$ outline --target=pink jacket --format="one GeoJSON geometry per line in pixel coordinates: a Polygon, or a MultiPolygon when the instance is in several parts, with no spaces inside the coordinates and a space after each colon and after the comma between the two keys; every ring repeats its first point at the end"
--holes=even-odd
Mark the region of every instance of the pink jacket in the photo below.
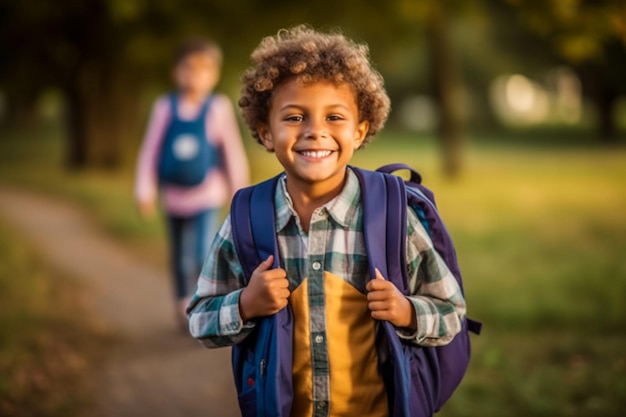
{"type": "MultiPolygon", "coordinates": [[[[161,97],[155,102],[138,158],[135,187],[135,196],[138,202],[153,202],[160,190],[162,205],[168,214],[183,216],[193,215],[206,209],[222,207],[229,201],[235,191],[249,184],[249,168],[231,101],[225,96],[217,94],[206,116],[207,137],[222,151],[223,168],[216,168],[208,171],[204,181],[199,185],[191,188],[171,186],[164,186],[159,190],[157,171],[160,149],[171,115],[171,106],[167,96],[161,97]]],[[[178,107],[180,119],[193,119],[200,110],[200,105],[180,100],[178,107]]]]}

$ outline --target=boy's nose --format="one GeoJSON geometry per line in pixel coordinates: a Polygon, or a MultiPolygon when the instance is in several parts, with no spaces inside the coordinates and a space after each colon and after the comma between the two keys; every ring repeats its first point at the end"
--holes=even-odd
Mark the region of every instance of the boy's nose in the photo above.
{"type": "Polygon", "coordinates": [[[306,125],[304,130],[303,135],[305,139],[316,139],[324,137],[327,135],[327,132],[323,123],[324,122],[314,120],[310,120],[306,125]]]}

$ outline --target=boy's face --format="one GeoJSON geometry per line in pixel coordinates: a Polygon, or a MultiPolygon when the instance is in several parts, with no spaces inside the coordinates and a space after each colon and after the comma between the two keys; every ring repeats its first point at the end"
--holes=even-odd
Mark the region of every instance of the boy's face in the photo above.
{"type": "Polygon", "coordinates": [[[338,85],[323,81],[300,87],[294,78],[279,86],[274,93],[271,102],[267,125],[260,126],[258,130],[262,142],[267,149],[276,153],[277,158],[286,171],[288,182],[292,185],[299,184],[304,187],[314,185],[323,187],[317,188],[320,192],[335,190],[343,184],[346,166],[349,162],[355,150],[359,148],[368,131],[369,125],[367,121],[359,122],[358,109],[355,96],[350,87],[344,84],[338,85]]]}
{"type": "Polygon", "coordinates": [[[174,78],[177,85],[180,90],[186,93],[197,94],[205,94],[211,91],[215,86],[219,78],[219,67],[213,58],[208,53],[198,52],[186,56],[177,64],[174,70],[174,78]]]}

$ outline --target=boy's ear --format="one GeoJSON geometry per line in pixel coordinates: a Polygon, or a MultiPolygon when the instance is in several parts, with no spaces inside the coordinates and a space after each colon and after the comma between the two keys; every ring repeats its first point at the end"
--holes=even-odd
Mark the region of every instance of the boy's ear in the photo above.
{"type": "Polygon", "coordinates": [[[274,149],[271,133],[268,126],[266,125],[261,125],[257,128],[257,132],[261,141],[263,145],[268,151],[272,152],[274,149]]]}
{"type": "Polygon", "coordinates": [[[360,148],[369,130],[369,121],[365,120],[365,121],[360,122],[355,131],[355,149],[356,149],[360,148]]]}

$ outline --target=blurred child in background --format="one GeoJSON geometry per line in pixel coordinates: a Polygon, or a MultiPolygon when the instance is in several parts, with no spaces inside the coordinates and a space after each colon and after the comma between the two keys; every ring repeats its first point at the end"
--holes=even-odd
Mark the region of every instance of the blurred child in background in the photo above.
{"type": "Polygon", "coordinates": [[[167,219],[176,305],[176,317],[180,326],[186,328],[187,319],[184,312],[188,299],[195,289],[195,284],[210,242],[214,236],[221,209],[230,199],[236,190],[248,184],[249,176],[248,164],[231,101],[225,96],[212,92],[219,79],[222,54],[218,45],[208,40],[194,39],[182,44],[177,54],[173,74],[177,90],[158,98],[154,104],[138,159],[136,175],[135,195],[142,217],[147,218],[154,216],[158,194],[167,219]]]}

